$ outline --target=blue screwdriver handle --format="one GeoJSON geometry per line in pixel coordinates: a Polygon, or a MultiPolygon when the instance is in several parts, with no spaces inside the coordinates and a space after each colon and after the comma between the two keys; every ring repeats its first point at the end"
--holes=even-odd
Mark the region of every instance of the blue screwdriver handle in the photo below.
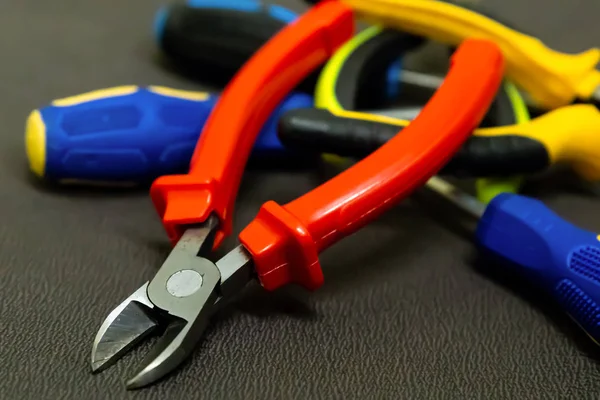
{"type": "Polygon", "coordinates": [[[490,202],[478,225],[476,236],[479,245],[487,252],[508,263],[532,283],[539,285],[556,300],[573,319],[580,325],[595,342],[600,343],[600,243],[598,234],[581,229],[562,219],[540,201],[519,195],[505,193],[497,196],[490,202]]]}
{"type": "MultiPolygon", "coordinates": [[[[29,115],[26,125],[26,149],[31,170],[43,179],[60,183],[92,183],[133,184],[146,183],[162,175],[178,173],[186,171],[199,135],[218,98],[216,94],[178,90],[156,86],[142,88],[135,86],[123,86],[88,93],[54,101],[50,105],[34,111],[29,115]]],[[[280,116],[287,110],[314,106],[310,95],[296,93],[289,96],[277,109],[263,128],[254,147],[253,156],[266,157],[300,157],[301,153],[294,153],[282,146],[277,136],[277,124],[280,116]]]]}

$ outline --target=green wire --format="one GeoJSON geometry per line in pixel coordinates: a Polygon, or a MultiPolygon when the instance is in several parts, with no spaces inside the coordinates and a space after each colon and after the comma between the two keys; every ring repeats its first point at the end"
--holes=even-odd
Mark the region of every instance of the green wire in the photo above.
{"type": "MultiPolygon", "coordinates": [[[[476,194],[479,200],[485,204],[487,204],[498,195],[507,192],[517,194],[523,181],[523,176],[511,176],[513,177],[493,178],[485,178],[477,179],[475,184],[476,190],[476,194]]],[[[505,81],[503,90],[505,90],[511,102],[515,119],[517,124],[522,124],[530,121],[530,115],[524,100],[515,85],[510,82],[505,81]]]]}

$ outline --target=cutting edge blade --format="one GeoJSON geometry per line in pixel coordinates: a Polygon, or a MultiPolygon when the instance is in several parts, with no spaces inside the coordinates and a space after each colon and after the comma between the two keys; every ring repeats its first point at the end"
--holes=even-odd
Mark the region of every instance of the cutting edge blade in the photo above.
{"type": "Polygon", "coordinates": [[[142,340],[158,326],[158,323],[149,316],[148,310],[152,310],[154,307],[147,296],[147,292],[148,282],[147,282],[110,312],[110,313],[103,322],[94,339],[91,357],[91,364],[92,372],[99,372],[107,368],[111,365],[130,349],[142,340]],[[127,315],[127,310],[133,307],[140,309],[136,313],[136,318],[127,315]],[[110,336],[112,331],[116,331],[117,340],[110,336]],[[102,348],[107,346],[109,350],[102,348]]]}

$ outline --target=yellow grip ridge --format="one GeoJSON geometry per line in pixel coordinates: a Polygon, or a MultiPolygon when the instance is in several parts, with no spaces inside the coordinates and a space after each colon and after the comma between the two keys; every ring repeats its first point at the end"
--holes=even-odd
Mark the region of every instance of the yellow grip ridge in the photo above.
{"type": "Polygon", "coordinates": [[[52,101],[51,105],[58,107],[66,107],[73,106],[88,102],[112,97],[123,96],[135,93],[139,88],[133,85],[129,85],[125,86],[121,86],[96,90],[52,101]]]}
{"type": "Polygon", "coordinates": [[[600,60],[600,49],[594,48],[578,54],[567,54],[550,49],[538,39],[515,31],[489,18],[459,6],[443,2],[431,0],[342,0],[356,11],[357,15],[370,22],[381,24],[426,37],[448,44],[457,45],[467,38],[472,37],[487,39],[495,42],[502,50],[506,59],[506,73],[509,78],[522,88],[529,92],[533,99],[542,107],[552,109],[571,104],[575,98],[589,99],[600,84],[600,71],[596,70],[596,66],[600,60]]]}
{"type": "Polygon", "coordinates": [[[167,87],[154,85],[147,87],[149,91],[165,96],[178,98],[190,100],[195,101],[203,101],[207,100],[210,96],[210,92],[204,92],[194,91],[175,89],[167,87]]]}

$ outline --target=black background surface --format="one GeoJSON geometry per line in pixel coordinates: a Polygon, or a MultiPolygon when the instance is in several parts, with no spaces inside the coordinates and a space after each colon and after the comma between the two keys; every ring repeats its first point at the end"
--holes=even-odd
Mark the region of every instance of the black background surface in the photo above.
{"type": "MultiPolygon", "coordinates": [[[[138,392],[126,392],[123,384],[149,347],[145,346],[99,376],[89,374],[90,345],[102,319],[116,305],[152,276],[170,249],[146,191],[120,192],[45,189],[29,176],[24,154],[23,127],[28,111],[54,99],[94,89],[125,84],[156,84],[189,89],[202,88],[159,64],[151,32],[152,18],[160,0],[4,0],[0,6],[0,272],[0,399],[104,399],[129,398],[252,399],[333,398],[337,399],[600,398],[599,354],[567,318],[552,311],[547,302],[525,290],[490,279],[474,267],[472,245],[408,199],[378,221],[327,251],[322,257],[326,286],[311,295],[293,287],[269,294],[255,287],[217,319],[189,361],[167,380],[138,392]]],[[[485,8],[538,36],[558,50],[574,52],[599,44],[598,20],[600,3],[596,0],[483,0],[485,8]]],[[[251,172],[246,175],[237,205],[236,232],[253,218],[261,203],[271,198],[283,204],[308,190],[324,178],[313,172],[251,172]]],[[[600,230],[599,199],[579,191],[569,182],[559,184],[545,180],[530,185],[529,191],[549,203],[558,213],[589,229],[600,230]]],[[[298,9],[299,3],[280,2],[298,9]]]]}

